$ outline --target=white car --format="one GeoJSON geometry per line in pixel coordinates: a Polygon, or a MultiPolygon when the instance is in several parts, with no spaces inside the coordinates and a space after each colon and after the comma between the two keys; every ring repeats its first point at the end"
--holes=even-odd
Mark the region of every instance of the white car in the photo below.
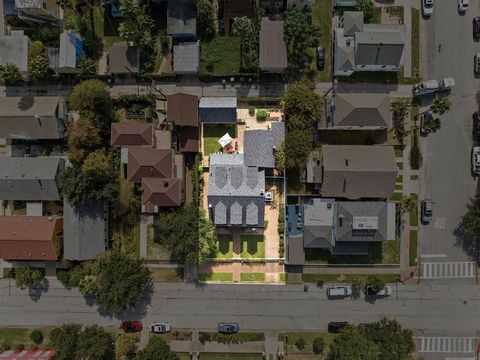
{"type": "Polygon", "coordinates": [[[469,0],[458,0],[458,11],[461,12],[465,12],[468,8],[469,4],[469,0]]]}
{"type": "Polygon", "coordinates": [[[434,6],[434,0],[422,0],[421,4],[422,6],[422,12],[423,16],[428,17],[432,15],[434,6]]]}
{"type": "Polygon", "coordinates": [[[154,323],[150,324],[150,331],[153,333],[166,333],[171,331],[171,327],[169,323],[167,322],[162,322],[158,323],[154,323]]]}

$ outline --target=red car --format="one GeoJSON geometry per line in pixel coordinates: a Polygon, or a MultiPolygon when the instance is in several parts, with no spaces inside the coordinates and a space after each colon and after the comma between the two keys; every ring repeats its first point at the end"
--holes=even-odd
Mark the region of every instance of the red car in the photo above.
{"type": "Polygon", "coordinates": [[[134,321],[122,321],[121,328],[124,332],[129,333],[138,332],[142,331],[143,326],[141,322],[136,320],[132,320],[134,321]]]}

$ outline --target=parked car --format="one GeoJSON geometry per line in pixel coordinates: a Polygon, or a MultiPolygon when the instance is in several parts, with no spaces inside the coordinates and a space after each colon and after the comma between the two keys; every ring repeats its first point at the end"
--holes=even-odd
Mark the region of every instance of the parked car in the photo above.
{"type": "Polygon", "coordinates": [[[478,40],[479,38],[480,40],[480,17],[475,17],[473,20],[473,37],[478,40]]]}
{"type": "Polygon", "coordinates": [[[218,332],[222,333],[229,334],[237,333],[239,330],[239,325],[236,323],[221,323],[217,325],[218,332]]]}
{"type": "Polygon", "coordinates": [[[474,146],[472,147],[471,156],[471,168],[472,174],[473,176],[477,176],[480,175],[480,147],[476,146],[474,146]]]}
{"type": "Polygon", "coordinates": [[[433,0],[422,0],[421,2],[422,8],[422,12],[423,16],[427,17],[431,16],[433,12],[434,2],[433,0]]]}
{"type": "Polygon", "coordinates": [[[324,69],[325,61],[325,51],[323,47],[319,46],[317,49],[316,54],[316,66],[318,71],[322,71],[324,69]]]}
{"type": "Polygon", "coordinates": [[[479,144],[480,142],[480,112],[474,112],[472,116],[473,120],[472,125],[472,134],[475,139],[476,143],[479,144]]]}
{"type": "Polygon", "coordinates": [[[433,211],[433,203],[430,199],[426,199],[421,201],[421,220],[423,224],[427,224],[431,222],[433,211]]]}
{"type": "Polygon", "coordinates": [[[367,286],[365,292],[366,295],[369,296],[375,296],[382,297],[391,295],[392,291],[392,290],[391,286],[388,286],[388,285],[379,291],[374,291],[374,290],[371,286],[367,286]]]}
{"type": "Polygon", "coordinates": [[[162,322],[158,323],[154,323],[150,324],[150,331],[154,333],[166,333],[171,331],[171,327],[169,323],[167,322],[162,322]]]}
{"type": "Polygon", "coordinates": [[[427,136],[428,134],[424,127],[424,123],[427,119],[431,119],[433,116],[431,112],[429,111],[425,111],[420,117],[420,135],[423,136],[427,136]]]}
{"type": "Polygon", "coordinates": [[[328,323],[328,332],[331,333],[338,333],[345,327],[349,325],[349,323],[345,321],[341,322],[332,322],[328,323]]]}
{"type": "Polygon", "coordinates": [[[464,12],[468,9],[469,4],[469,0],[458,0],[458,11],[463,13],[464,12]]]}
{"type": "Polygon", "coordinates": [[[343,298],[351,296],[352,292],[351,286],[347,285],[338,285],[336,286],[331,286],[327,288],[327,296],[330,298],[343,298]]]}
{"type": "Polygon", "coordinates": [[[474,57],[474,72],[475,74],[479,74],[480,72],[480,53],[476,53],[474,57]]]}
{"type": "Polygon", "coordinates": [[[133,321],[122,321],[121,328],[124,332],[129,333],[138,332],[142,331],[143,327],[142,323],[140,321],[136,320],[131,320],[133,321]]]}

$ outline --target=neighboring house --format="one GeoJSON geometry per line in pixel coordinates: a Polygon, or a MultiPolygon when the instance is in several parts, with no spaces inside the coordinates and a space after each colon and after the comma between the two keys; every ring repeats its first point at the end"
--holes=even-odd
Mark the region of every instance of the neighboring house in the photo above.
{"type": "Polygon", "coordinates": [[[197,42],[184,42],[173,46],[173,69],[176,74],[196,74],[199,72],[200,64],[200,48],[198,40],[197,42]]]}
{"type": "Polygon", "coordinates": [[[177,134],[179,137],[179,148],[180,152],[199,152],[199,132],[198,103],[198,99],[196,96],[182,93],[172,94],[167,96],[167,117],[168,121],[174,123],[177,127],[177,134]]]}
{"type": "Polygon", "coordinates": [[[196,0],[168,0],[167,17],[167,34],[171,35],[175,38],[195,38],[196,34],[196,0]]]}
{"type": "Polygon", "coordinates": [[[65,123],[64,119],[66,111],[64,101],[56,97],[0,97],[0,138],[9,139],[32,140],[52,140],[63,139],[65,134],[65,123]]]}
{"type": "Polygon", "coordinates": [[[337,92],[334,97],[333,126],[334,129],[345,130],[345,129],[360,130],[382,130],[391,128],[391,121],[390,102],[388,94],[354,93],[339,93],[337,92]]]}
{"type": "Polygon", "coordinates": [[[75,73],[78,61],[84,53],[83,48],[83,41],[79,35],[73,30],[63,32],[60,36],[60,43],[58,61],[57,72],[62,73],[75,73]]]}
{"type": "Polygon", "coordinates": [[[283,28],[284,21],[273,21],[264,16],[261,21],[261,25],[259,45],[259,64],[260,70],[268,72],[277,73],[285,71],[287,67],[287,50],[283,28]]]}
{"type": "Polygon", "coordinates": [[[182,183],[180,178],[142,178],[142,187],[143,191],[142,196],[142,212],[147,213],[158,213],[158,207],[175,207],[180,206],[183,202],[182,183]]]}
{"type": "Polygon", "coordinates": [[[221,0],[220,3],[221,9],[223,6],[224,33],[229,36],[235,17],[247,17],[252,18],[254,14],[255,10],[255,0],[221,0]]]}
{"type": "Polygon", "coordinates": [[[15,7],[18,12],[18,17],[23,20],[41,23],[48,23],[56,26],[60,26],[59,13],[59,7],[56,1],[52,0],[15,0],[15,7]]]}
{"type": "Polygon", "coordinates": [[[0,216],[0,259],[7,260],[51,261],[55,261],[62,255],[62,245],[63,219],[55,217],[33,216],[0,216]]]}
{"type": "Polygon", "coordinates": [[[321,175],[321,179],[315,178],[315,183],[319,184],[320,194],[324,197],[344,198],[348,199],[375,198],[383,199],[387,198],[393,194],[398,170],[395,160],[395,154],[392,146],[345,145],[322,145],[322,154],[321,169],[317,171],[318,166],[313,166],[314,170],[321,175]]]}
{"type": "Polygon", "coordinates": [[[29,54],[30,42],[29,37],[25,35],[23,30],[13,30],[9,36],[0,36],[0,65],[13,64],[17,66],[20,71],[25,74],[28,73],[28,66],[29,54]]]}
{"type": "Polygon", "coordinates": [[[33,201],[56,201],[60,200],[60,196],[57,181],[58,174],[63,171],[64,165],[63,159],[54,157],[42,157],[22,158],[0,157],[0,199],[4,200],[33,201]]]}
{"type": "Polygon", "coordinates": [[[335,29],[334,34],[334,75],[339,76],[348,76],[357,71],[390,71],[394,72],[399,71],[402,61],[406,37],[406,30],[404,25],[392,25],[364,24],[363,13],[354,11],[345,11],[340,21],[340,27],[335,29]]]}
{"type": "Polygon", "coordinates": [[[199,116],[200,122],[204,123],[221,124],[236,124],[237,120],[237,97],[201,97],[199,104],[199,116]]]}
{"type": "Polygon", "coordinates": [[[282,122],[271,122],[271,128],[267,130],[244,130],[244,161],[247,166],[256,166],[262,168],[275,168],[275,152],[281,145],[284,139],[285,131],[285,124],[282,122]]]}
{"type": "Polygon", "coordinates": [[[109,51],[108,60],[108,73],[112,75],[119,75],[123,74],[134,75],[138,74],[140,67],[140,48],[136,46],[131,46],[126,42],[118,42],[113,44],[109,51]]]}
{"type": "Polygon", "coordinates": [[[76,261],[93,260],[98,254],[103,254],[108,246],[108,228],[108,203],[94,200],[80,205],[72,206],[68,201],[64,199],[63,205],[64,213],[64,258],[68,260],[76,261]]]}
{"type": "Polygon", "coordinates": [[[0,359],[5,360],[50,360],[52,359],[56,352],[56,350],[42,350],[36,349],[38,350],[23,350],[19,351],[11,350],[7,350],[0,353],[0,359]]]}
{"type": "Polygon", "coordinates": [[[265,201],[265,172],[257,167],[244,165],[244,155],[212,154],[210,157],[210,163],[208,185],[208,205],[210,218],[216,227],[237,227],[264,228],[265,201]]]}
{"type": "Polygon", "coordinates": [[[164,178],[169,178],[173,177],[173,151],[169,150],[163,150],[139,147],[130,147],[128,153],[128,161],[127,180],[136,183],[141,183],[143,178],[151,177],[164,178]]]}
{"type": "Polygon", "coordinates": [[[111,123],[111,144],[120,146],[124,147],[133,146],[153,146],[153,127],[151,124],[141,123],[111,123]]]}

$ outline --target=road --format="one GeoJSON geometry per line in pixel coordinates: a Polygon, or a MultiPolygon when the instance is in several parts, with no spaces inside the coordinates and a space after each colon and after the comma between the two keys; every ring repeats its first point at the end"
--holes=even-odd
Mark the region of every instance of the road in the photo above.
{"type": "Polygon", "coordinates": [[[472,115],[476,108],[475,95],[478,89],[478,82],[473,75],[473,55],[480,50],[480,45],[472,40],[472,17],[480,15],[479,1],[471,1],[469,10],[463,16],[457,13],[457,0],[442,0],[435,3],[434,15],[429,19],[424,19],[422,24],[424,47],[420,58],[428,60],[423,61],[423,79],[437,79],[449,76],[455,78],[456,84],[451,96],[452,108],[450,112],[441,117],[442,127],[437,133],[430,135],[422,147],[423,159],[420,188],[420,197],[434,200],[434,216],[431,223],[427,226],[420,225],[420,254],[429,256],[428,262],[448,262],[474,260],[473,253],[469,249],[469,241],[460,241],[454,233],[457,226],[466,210],[466,204],[474,193],[476,183],[470,174],[470,151],[472,143],[471,137],[472,131],[471,127],[472,115]]]}

